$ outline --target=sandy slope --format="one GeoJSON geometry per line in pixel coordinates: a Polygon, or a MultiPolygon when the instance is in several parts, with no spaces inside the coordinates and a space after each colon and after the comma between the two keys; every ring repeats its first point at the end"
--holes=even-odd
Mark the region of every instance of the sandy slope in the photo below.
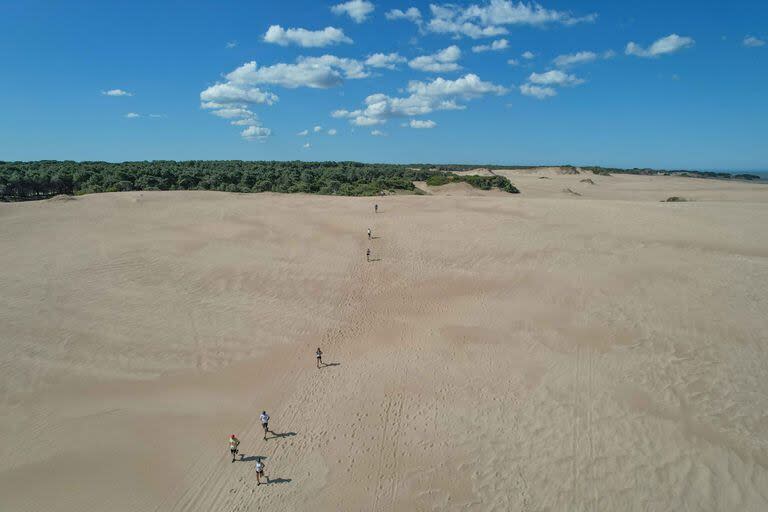
{"type": "Polygon", "coordinates": [[[523,192],[520,196],[343,198],[179,192],[93,195],[71,201],[0,205],[0,510],[123,511],[150,510],[765,510],[768,505],[768,214],[767,187],[680,178],[595,178],[594,191],[577,198],[560,193],[576,177],[555,175],[546,180],[513,178],[523,192]],[[227,460],[226,437],[234,431],[242,438],[245,463],[227,460]],[[274,484],[256,487],[253,465],[253,456],[263,455],[274,484]],[[277,439],[261,440],[258,412],[269,409],[277,439]],[[332,366],[316,371],[312,352],[320,344],[332,366]],[[658,203],[669,194],[698,198],[692,203],[658,203]],[[369,245],[377,262],[365,263],[364,252],[369,245]],[[370,225],[378,238],[369,243],[364,230],[370,225]]]}
{"type": "Polygon", "coordinates": [[[508,193],[498,189],[488,190],[484,190],[473,187],[467,183],[450,183],[439,186],[430,186],[424,181],[413,181],[415,187],[428,195],[455,196],[473,196],[477,197],[500,196],[508,196],[508,193]]]}

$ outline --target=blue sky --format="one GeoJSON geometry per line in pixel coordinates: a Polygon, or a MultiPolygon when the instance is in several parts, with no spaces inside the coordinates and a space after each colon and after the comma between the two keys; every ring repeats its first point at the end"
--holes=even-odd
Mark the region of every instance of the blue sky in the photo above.
{"type": "Polygon", "coordinates": [[[0,159],[149,160],[153,159],[352,160],[375,162],[423,162],[535,164],[560,163],[735,170],[768,170],[768,2],[649,1],[634,3],[599,1],[520,3],[504,0],[478,0],[448,4],[413,1],[244,1],[126,2],[7,0],[0,3],[0,159]]]}

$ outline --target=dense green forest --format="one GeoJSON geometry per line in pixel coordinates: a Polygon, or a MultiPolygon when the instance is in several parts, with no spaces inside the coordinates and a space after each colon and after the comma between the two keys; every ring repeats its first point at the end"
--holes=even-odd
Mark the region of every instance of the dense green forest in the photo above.
{"type": "MultiPolygon", "coordinates": [[[[412,181],[423,181],[432,176],[448,174],[425,165],[414,166],[349,162],[253,161],[150,161],[117,163],[60,161],[37,161],[33,162],[0,162],[0,200],[11,201],[41,199],[61,194],[80,194],[140,190],[210,190],[232,192],[259,192],[302,193],[351,196],[368,196],[390,191],[416,191],[412,181]]],[[[519,192],[505,177],[487,176],[463,180],[475,187],[486,189],[497,187],[511,193],[519,192]]]]}
{"type": "MultiPolygon", "coordinates": [[[[395,191],[418,192],[412,181],[427,181],[434,186],[460,180],[480,189],[498,188],[511,193],[519,193],[518,189],[505,177],[496,175],[488,176],[458,176],[451,172],[477,168],[477,165],[391,164],[368,164],[356,162],[248,161],[145,161],[120,163],[59,161],[0,162],[0,201],[20,201],[46,198],[61,194],[74,195],[91,193],[139,190],[208,190],[234,192],[260,192],[301,193],[354,196],[368,196],[395,191]]],[[[698,171],[672,171],[642,168],[627,169],[598,167],[577,167],[566,165],[558,167],[584,170],[607,176],[618,173],[661,175],[671,174],[703,178],[759,180],[759,176],[748,174],[735,174],[698,171]]],[[[485,165],[485,169],[532,168],[537,166],[511,166],[485,165]]]]}

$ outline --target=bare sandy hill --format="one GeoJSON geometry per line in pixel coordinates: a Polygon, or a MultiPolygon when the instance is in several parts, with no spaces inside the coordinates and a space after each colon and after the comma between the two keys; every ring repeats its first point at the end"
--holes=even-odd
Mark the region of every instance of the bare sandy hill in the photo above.
{"type": "MultiPolygon", "coordinates": [[[[760,202],[768,201],[768,184],[695,178],[674,176],[649,176],[625,174],[616,174],[609,176],[595,175],[590,171],[581,170],[578,174],[565,173],[564,168],[558,167],[540,167],[536,168],[502,169],[492,171],[495,174],[506,177],[519,188],[526,197],[539,198],[572,198],[581,196],[593,199],[604,199],[638,201],[663,201],[672,196],[682,197],[691,201],[719,201],[760,202]]],[[[480,169],[464,171],[457,174],[466,174],[489,175],[491,171],[480,169]]]]}
{"type": "Polygon", "coordinates": [[[455,196],[472,196],[476,197],[487,196],[507,196],[509,193],[496,189],[490,190],[484,190],[473,187],[467,183],[450,183],[439,186],[431,186],[423,181],[414,182],[415,187],[428,195],[455,196]]]}
{"type": "Polygon", "coordinates": [[[768,314],[768,201],[760,186],[687,179],[660,183],[596,177],[594,186],[558,175],[541,188],[518,195],[357,198],[181,192],[154,192],[93,195],[72,200],[0,205],[0,511],[515,510],[592,511],[727,510],[763,511],[768,507],[768,314]],[[233,431],[241,438],[244,461],[229,462],[226,440],[233,431]],[[256,487],[254,457],[263,456],[272,484],[256,487]],[[257,417],[263,408],[270,412],[274,434],[264,442],[257,417]],[[562,197],[565,187],[599,191],[606,196],[562,197]],[[667,194],[698,198],[689,203],[659,203],[667,194]],[[322,346],[328,366],[316,370],[313,353],[322,346]],[[364,261],[368,246],[375,261],[364,261]]]}
{"type": "Polygon", "coordinates": [[[462,171],[455,171],[452,173],[459,175],[469,175],[488,176],[492,176],[494,173],[490,170],[486,168],[478,168],[462,171]]]}

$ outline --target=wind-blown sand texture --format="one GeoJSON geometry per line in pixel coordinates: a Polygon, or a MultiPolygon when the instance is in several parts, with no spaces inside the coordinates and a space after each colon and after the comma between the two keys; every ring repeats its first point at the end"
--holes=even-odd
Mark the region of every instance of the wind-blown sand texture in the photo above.
{"type": "Polygon", "coordinates": [[[71,200],[0,205],[0,511],[224,511],[291,510],[768,511],[768,186],[673,177],[559,175],[553,169],[543,181],[536,174],[502,170],[523,191],[518,195],[345,198],[296,195],[156,192],[91,195],[71,200]],[[238,434],[246,461],[230,463],[226,438],[238,434]],[[256,487],[254,456],[263,456],[272,484],[256,487]],[[263,441],[258,416],[265,408],[279,437],[263,441]],[[320,345],[330,366],[315,370],[314,351],[320,345]],[[693,202],[660,203],[669,196],[683,196],[693,202]],[[369,246],[374,262],[364,261],[369,246]]]}

